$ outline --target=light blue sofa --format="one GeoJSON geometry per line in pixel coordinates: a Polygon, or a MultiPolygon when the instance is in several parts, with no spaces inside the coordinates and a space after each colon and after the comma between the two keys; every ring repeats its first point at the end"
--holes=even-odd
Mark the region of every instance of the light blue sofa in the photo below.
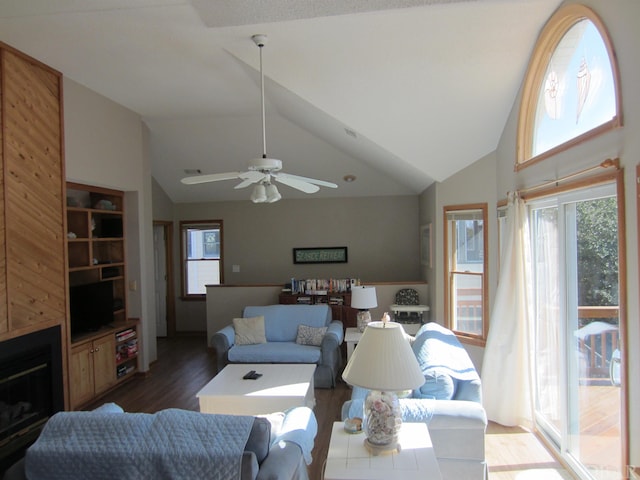
{"type": "MultiPolygon", "coordinates": [[[[443,480],[486,480],[487,472],[485,457],[485,434],[487,423],[486,413],[482,405],[481,390],[481,381],[466,351],[452,332],[434,322],[423,325],[418,331],[412,344],[412,348],[425,377],[425,384],[399,400],[403,421],[426,423],[442,475],[443,480]]],[[[342,406],[342,419],[357,417],[362,418],[364,400],[368,390],[354,386],[351,399],[342,406]]]]}
{"type": "Polygon", "coordinates": [[[137,413],[126,413],[116,404],[106,404],[96,410],[89,412],[60,412],[49,419],[37,441],[27,451],[26,456],[5,472],[4,480],[100,479],[217,478],[238,478],[242,480],[308,480],[307,465],[312,462],[311,455],[317,430],[317,422],[312,410],[307,407],[298,407],[262,417],[254,417],[208,414],[176,409],[163,410],[155,414],[137,413]],[[234,434],[238,457],[233,455],[227,444],[234,444],[234,434]]]}
{"type": "Polygon", "coordinates": [[[215,349],[218,372],[228,363],[304,363],[317,365],[314,376],[314,386],[318,388],[335,388],[337,375],[342,365],[342,357],[340,347],[343,341],[344,333],[342,321],[332,320],[331,310],[328,305],[269,305],[267,306],[246,306],[243,312],[243,318],[264,316],[266,343],[243,345],[235,345],[235,331],[232,324],[226,326],[214,334],[210,340],[210,345],[215,349]],[[314,327],[328,327],[320,346],[296,344],[299,324],[314,327]]]}

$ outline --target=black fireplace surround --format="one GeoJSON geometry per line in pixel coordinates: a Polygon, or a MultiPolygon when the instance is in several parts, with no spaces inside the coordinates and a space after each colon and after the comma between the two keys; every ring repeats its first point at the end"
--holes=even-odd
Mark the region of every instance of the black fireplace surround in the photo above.
{"type": "Polygon", "coordinates": [[[61,328],[57,326],[5,341],[0,343],[0,475],[19,458],[23,456],[26,448],[34,442],[47,419],[55,413],[64,409],[61,343],[61,328]]]}

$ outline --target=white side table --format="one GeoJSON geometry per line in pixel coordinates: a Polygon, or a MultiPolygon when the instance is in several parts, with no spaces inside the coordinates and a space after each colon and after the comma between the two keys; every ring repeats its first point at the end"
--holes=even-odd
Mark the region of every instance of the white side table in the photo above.
{"type": "Polygon", "coordinates": [[[438,464],[426,424],[422,423],[403,423],[399,437],[401,452],[386,453],[375,456],[371,455],[364,445],[364,434],[350,434],[345,432],[343,422],[335,422],[333,426],[324,475],[324,480],[383,480],[400,478],[404,480],[422,479],[437,480],[442,479],[438,464]]]}
{"type": "Polygon", "coordinates": [[[362,332],[360,332],[358,328],[352,327],[346,328],[344,340],[347,345],[347,362],[348,362],[357,344],[362,336],[362,332]]]}
{"type": "Polygon", "coordinates": [[[419,321],[415,323],[407,323],[401,322],[406,333],[410,335],[415,335],[419,329],[424,323],[424,313],[425,313],[430,311],[430,307],[426,305],[407,305],[391,304],[390,309],[394,314],[394,319],[400,312],[407,313],[417,313],[419,316],[419,321]]]}

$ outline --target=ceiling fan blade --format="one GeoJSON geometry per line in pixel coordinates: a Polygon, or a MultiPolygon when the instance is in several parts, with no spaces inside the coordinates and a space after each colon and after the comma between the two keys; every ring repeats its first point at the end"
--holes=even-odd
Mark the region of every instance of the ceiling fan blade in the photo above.
{"type": "Polygon", "coordinates": [[[233,179],[242,178],[243,172],[230,172],[226,173],[212,174],[202,175],[198,175],[184,178],[180,181],[184,184],[191,185],[233,179]]]}
{"type": "Polygon", "coordinates": [[[319,187],[308,182],[301,180],[297,178],[291,178],[290,176],[281,174],[272,174],[276,181],[284,184],[301,191],[305,193],[314,193],[318,191],[319,187]]]}
{"type": "Polygon", "coordinates": [[[316,179],[305,177],[294,175],[283,173],[279,173],[278,176],[282,178],[283,177],[294,180],[296,180],[330,188],[337,188],[337,185],[334,183],[316,179]]]}
{"type": "Polygon", "coordinates": [[[262,180],[266,175],[259,171],[248,171],[243,173],[238,177],[244,180],[241,183],[235,186],[234,189],[239,189],[247,187],[252,184],[256,183],[262,180]]]}

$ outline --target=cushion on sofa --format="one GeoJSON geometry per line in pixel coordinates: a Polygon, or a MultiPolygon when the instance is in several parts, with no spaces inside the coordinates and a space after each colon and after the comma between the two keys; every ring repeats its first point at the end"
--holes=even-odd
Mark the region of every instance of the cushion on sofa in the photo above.
{"type": "Polygon", "coordinates": [[[58,412],[47,421],[38,439],[26,452],[25,465],[27,478],[34,480],[104,478],[104,471],[109,472],[110,478],[131,478],[144,471],[148,478],[214,478],[216,474],[237,476],[241,470],[243,453],[255,419],[249,416],[215,415],[176,409],[166,409],[153,414],[137,413],[68,412],[58,412]]]}
{"type": "Polygon", "coordinates": [[[235,341],[236,345],[246,345],[266,343],[264,316],[255,316],[257,317],[239,318],[233,318],[233,324],[235,332],[235,341]]]}
{"type": "Polygon", "coordinates": [[[249,451],[255,454],[258,464],[261,464],[268,454],[269,452],[271,432],[271,424],[268,419],[264,418],[256,417],[252,426],[250,434],[245,447],[245,451],[249,451]]]}
{"type": "Polygon", "coordinates": [[[228,351],[228,358],[230,362],[235,363],[319,363],[321,356],[321,351],[320,347],[306,345],[302,345],[292,342],[268,342],[264,344],[248,345],[236,345],[228,351]]]}
{"type": "Polygon", "coordinates": [[[243,312],[243,317],[264,316],[265,322],[265,332],[267,342],[295,342],[297,335],[298,325],[303,324],[315,327],[323,327],[328,325],[331,320],[331,311],[328,305],[269,305],[265,306],[246,306],[243,312]]]}
{"type": "Polygon", "coordinates": [[[296,341],[297,344],[304,345],[321,346],[323,338],[327,330],[327,327],[314,327],[307,325],[300,324],[302,325],[298,325],[298,331],[296,341]]]}
{"type": "Polygon", "coordinates": [[[457,381],[449,375],[445,373],[440,373],[435,369],[429,369],[424,373],[425,381],[423,385],[413,391],[411,396],[418,399],[427,398],[438,400],[450,400],[454,397],[457,381]]]}
{"type": "Polygon", "coordinates": [[[416,335],[412,347],[414,353],[422,371],[425,376],[425,384],[420,389],[414,390],[414,397],[432,397],[438,399],[466,399],[481,402],[480,395],[474,395],[472,389],[468,389],[464,397],[460,397],[458,391],[461,385],[471,382],[480,383],[480,378],[468,354],[453,332],[436,323],[432,322],[422,326],[416,335]]]}
{"type": "Polygon", "coordinates": [[[124,409],[115,403],[109,402],[100,406],[93,410],[93,412],[102,413],[124,413],[124,409]]]}

